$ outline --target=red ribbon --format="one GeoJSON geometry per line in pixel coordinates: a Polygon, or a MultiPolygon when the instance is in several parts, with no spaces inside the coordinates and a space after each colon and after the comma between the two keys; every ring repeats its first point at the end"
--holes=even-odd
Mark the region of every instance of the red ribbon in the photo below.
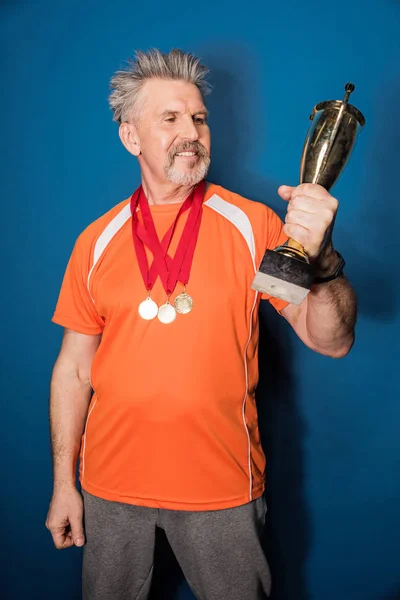
{"type": "Polygon", "coordinates": [[[203,179],[196,187],[184,202],[172,224],[160,243],[154,224],[150,209],[142,187],[138,188],[131,198],[132,230],[133,239],[137,257],[144,283],[148,292],[152,289],[159,274],[165,290],[168,296],[172,294],[178,281],[185,285],[188,283],[201,222],[203,199],[206,183],[203,179]],[[190,208],[190,211],[173,259],[167,254],[179,217],[190,208]],[[150,269],[145,249],[145,244],[153,255],[153,262],[150,269]],[[137,213],[138,204],[142,214],[143,224],[140,223],[137,213]]]}

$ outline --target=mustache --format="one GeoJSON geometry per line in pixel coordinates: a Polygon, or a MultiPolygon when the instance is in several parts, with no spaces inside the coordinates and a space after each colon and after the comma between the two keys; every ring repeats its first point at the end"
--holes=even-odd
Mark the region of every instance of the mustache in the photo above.
{"type": "Polygon", "coordinates": [[[171,148],[168,154],[168,158],[171,164],[176,154],[183,152],[194,152],[201,158],[207,158],[208,154],[205,148],[198,141],[192,142],[186,141],[178,146],[171,148]]]}

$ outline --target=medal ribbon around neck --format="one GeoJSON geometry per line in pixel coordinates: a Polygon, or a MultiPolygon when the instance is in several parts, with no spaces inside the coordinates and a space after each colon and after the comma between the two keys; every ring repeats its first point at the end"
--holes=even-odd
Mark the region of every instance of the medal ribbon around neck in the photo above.
{"type": "Polygon", "coordinates": [[[172,224],[164,236],[161,244],[158,238],[149,206],[141,185],[131,197],[132,231],[135,250],[144,283],[148,293],[148,300],[153,306],[150,316],[144,318],[154,318],[157,314],[155,310],[156,304],[150,300],[150,293],[159,274],[168,297],[167,304],[160,308],[168,307],[174,311],[173,307],[169,306],[169,298],[179,281],[186,286],[189,280],[192,263],[201,223],[203,198],[206,183],[203,179],[196,187],[184,202],[172,224]],[[190,208],[190,212],[173,258],[168,255],[168,251],[177,222],[180,216],[190,208]],[[145,244],[153,255],[153,262],[150,269],[145,249],[145,244]],[[143,224],[140,223],[137,213],[138,204],[142,213],[143,224]]]}

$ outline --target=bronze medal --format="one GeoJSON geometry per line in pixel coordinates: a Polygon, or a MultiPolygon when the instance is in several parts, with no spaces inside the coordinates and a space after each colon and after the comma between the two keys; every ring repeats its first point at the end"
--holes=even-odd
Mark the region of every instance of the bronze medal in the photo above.
{"type": "Polygon", "coordinates": [[[190,312],[192,310],[193,306],[193,301],[192,297],[185,292],[183,292],[176,297],[174,302],[174,306],[177,313],[182,314],[186,314],[190,312]]]}

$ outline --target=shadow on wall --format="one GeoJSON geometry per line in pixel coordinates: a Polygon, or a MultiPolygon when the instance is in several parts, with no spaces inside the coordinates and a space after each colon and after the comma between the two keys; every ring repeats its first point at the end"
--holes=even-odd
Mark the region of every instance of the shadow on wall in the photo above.
{"type": "Polygon", "coordinates": [[[261,439],[267,460],[267,472],[266,498],[268,509],[265,536],[265,547],[273,578],[272,600],[306,600],[310,597],[307,589],[304,568],[310,546],[311,534],[307,508],[303,495],[303,442],[305,435],[305,426],[299,410],[292,366],[292,357],[288,327],[287,323],[280,317],[272,318],[267,308],[261,309],[260,324],[260,343],[259,354],[260,380],[257,395],[261,439]]]}
{"type": "Polygon", "coordinates": [[[389,596],[384,596],[386,597],[381,600],[400,600],[400,590],[394,593],[389,596]]]}
{"type": "MultiPolygon", "coordinates": [[[[306,600],[309,596],[305,584],[304,565],[310,545],[310,526],[303,494],[303,443],[305,428],[297,403],[291,359],[291,339],[293,334],[286,322],[266,303],[262,302],[260,314],[260,346],[259,351],[260,379],[257,395],[260,431],[263,447],[267,457],[267,484],[266,497],[268,508],[266,535],[266,551],[271,568],[273,580],[272,600],[306,600]]],[[[259,127],[269,126],[264,122],[266,111],[257,84],[258,78],[255,67],[252,73],[253,59],[244,48],[230,48],[225,57],[218,52],[218,58],[205,56],[205,63],[210,66],[214,90],[208,102],[211,114],[212,146],[213,159],[210,179],[251,199],[267,203],[283,218],[286,205],[277,196],[277,185],[247,171],[245,166],[251,163],[252,141],[260,138],[259,127]]]]}
{"type": "Polygon", "coordinates": [[[371,127],[372,133],[367,149],[360,205],[360,229],[364,232],[362,238],[356,233],[349,232],[348,246],[352,264],[358,267],[349,274],[359,298],[359,313],[373,320],[392,322],[395,318],[400,295],[399,280],[397,276],[399,247],[398,240],[398,225],[400,214],[398,195],[398,182],[400,125],[398,121],[398,109],[400,101],[400,86],[397,80],[380,86],[373,113],[376,117],[375,121],[366,114],[366,127],[371,127]]]}

